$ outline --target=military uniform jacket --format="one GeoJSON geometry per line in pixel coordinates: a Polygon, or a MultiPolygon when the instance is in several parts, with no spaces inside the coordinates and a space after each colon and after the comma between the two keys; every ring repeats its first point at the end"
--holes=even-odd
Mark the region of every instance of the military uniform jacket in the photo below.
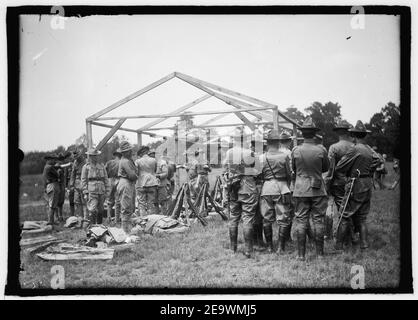
{"type": "Polygon", "coordinates": [[[108,178],[118,178],[119,162],[121,160],[117,159],[112,159],[107,162],[105,167],[108,175],[108,178]]]}
{"type": "Polygon", "coordinates": [[[78,189],[82,188],[81,187],[81,177],[82,169],[86,163],[84,159],[82,162],[79,162],[75,160],[72,167],[70,181],[70,187],[74,187],[78,189]]]}
{"type": "Polygon", "coordinates": [[[137,173],[137,169],[133,160],[129,158],[122,157],[122,158],[119,162],[118,177],[126,179],[132,182],[136,182],[138,178],[137,173]]]}
{"type": "Polygon", "coordinates": [[[346,140],[341,140],[336,143],[331,145],[328,153],[328,157],[330,161],[330,167],[325,179],[332,179],[332,185],[346,185],[346,179],[345,175],[335,171],[335,167],[342,157],[349,152],[349,150],[355,145],[351,142],[346,140]]]}
{"type": "Polygon", "coordinates": [[[277,151],[269,151],[259,157],[261,168],[261,175],[264,181],[263,186],[261,192],[261,196],[268,195],[278,195],[282,194],[291,193],[289,188],[291,179],[290,157],[289,153],[285,153],[279,150],[277,151]]]}
{"type": "Polygon", "coordinates": [[[108,179],[107,172],[104,165],[100,163],[92,164],[94,163],[87,162],[84,166],[82,170],[81,177],[82,187],[83,193],[100,194],[108,194],[109,190],[109,183],[108,179]]]}
{"type": "Polygon", "coordinates": [[[224,165],[228,170],[231,175],[241,179],[240,187],[238,191],[239,194],[251,194],[258,193],[257,186],[254,178],[259,172],[254,168],[255,162],[254,153],[250,149],[246,149],[239,146],[235,146],[227,151],[225,156],[224,165]],[[246,177],[251,178],[247,179],[246,177]]]}
{"type": "Polygon", "coordinates": [[[147,187],[158,186],[158,180],[156,177],[157,163],[156,159],[151,157],[147,155],[145,155],[135,161],[136,166],[138,174],[138,179],[136,183],[136,187],[140,188],[147,187]]]}
{"type": "Polygon", "coordinates": [[[358,143],[352,147],[346,155],[340,160],[335,169],[338,173],[347,177],[357,177],[359,173],[359,178],[355,182],[353,188],[353,193],[360,193],[368,191],[372,189],[372,178],[373,171],[372,167],[379,162],[378,155],[374,152],[372,148],[366,144],[358,143]]]}
{"type": "Polygon", "coordinates": [[[188,176],[190,180],[195,179],[198,175],[198,168],[197,168],[199,164],[198,160],[194,158],[193,158],[188,161],[186,168],[188,171],[188,176]]]}
{"type": "Polygon", "coordinates": [[[52,165],[50,164],[46,164],[43,171],[43,176],[45,188],[49,183],[53,183],[58,182],[59,178],[58,172],[56,168],[52,165]]]}
{"type": "Polygon", "coordinates": [[[303,144],[295,147],[292,151],[292,168],[295,173],[295,185],[293,195],[293,197],[310,197],[323,196],[327,195],[324,181],[321,174],[329,170],[329,161],[326,149],[322,146],[315,144],[314,139],[305,139],[303,144]]]}
{"type": "Polygon", "coordinates": [[[162,159],[161,160],[157,162],[157,167],[156,174],[160,175],[159,176],[159,185],[160,187],[164,187],[170,183],[167,177],[168,177],[168,165],[166,161],[162,159]]]}

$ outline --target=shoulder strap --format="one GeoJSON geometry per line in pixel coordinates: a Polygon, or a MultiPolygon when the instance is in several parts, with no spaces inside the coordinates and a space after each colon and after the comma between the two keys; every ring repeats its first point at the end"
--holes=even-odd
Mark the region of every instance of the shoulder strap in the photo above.
{"type": "Polygon", "coordinates": [[[267,154],[267,152],[265,156],[265,157],[268,165],[272,174],[273,174],[274,178],[277,179],[276,175],[275,175],[274,171],[273,171],[268,159],[267,154]]]}

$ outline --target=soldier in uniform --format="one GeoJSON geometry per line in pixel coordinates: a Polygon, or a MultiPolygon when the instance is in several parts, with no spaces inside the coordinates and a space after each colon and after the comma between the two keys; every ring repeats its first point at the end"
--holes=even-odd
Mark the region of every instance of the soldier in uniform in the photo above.
{"type": "Polygon", "coordinates": [[[174,177],[176,170],[176,165],[168,156],[164,156],[161,158],[167,162],[168,171],[167,178],[168,182],[167,187],[167,194],[168,202],[167,206],[170,207],[172,201],[175,188],[175,181],[174,177]]]}
{"type": "Polygon", "coordinates": [[[343,240],[347,232],[350,217],[352,218],[355,228],[360,231],[360,248],[365,250],[368,246],[367,239],[367,227],[366,223],[368,214],[370,209],[370,201],[372,193],[372,172],[375,165],[379,160],[377,156],[369,145],[367,145],[364,139],[369,132],[361,121],[358,121],[355,127],[349,130],[354,140],[354,145],[341,160],[337,165],[335,169],[337,174],[356,179],[354,183],[351,195],[349,197],[348,204],[337,231],[336,250],[343,250],[343,240]]]}
{"type": "Polygon", "coordinates": [[[118,172],[119,182],[117,186],[117,198],[120,203],[121,207],[121,217],[122,227],[125,232],[129,234],[131,227],[131,216],[135,211],[135,183],[138,178],[137,173],[137,169],[134,162],[132,158],[132,147],[129,142],[125,141],[121,141],[119,152],[120,150],[122,157],[119,163],[119,168],[118,172]]]}
{"type": "Polygon", "coordinates": [[[242,217],[243,223],[245,247],[244,254],[246,257],[251,258],[253,250],[253,245],[254,231],[253,229],[254,219],[258,204],[258,194],[256,182],[256,177],[257,173],[254,168],[255,162],[254,156],[250,149],[242,147],[242,140],[243,132],[237,128],[233,136],[234,144],[232,148],[227,151],[225,156],[224,165],[227,169],[228,173],[230,187],[229,206],[230,210],[229,225],[229,231],[231,248],[235,253],[237,249],[238,225],[242,217]]]}
{"type": "Polygon", "coordinates": [[[105,166],[107,173],[110,185],[110,191],[107,203],[107,222],[110,223],[112,217],[115,216],[115,223],[118,224],[120,223],[120,203],[116,203],[116,193],[117,185],[119,181],[118,173],[119,167],[119,163],[122,156],[118,149],[113,152],[113,156],[114,158],[108,161],[105,166]],[[115,209],[112,208],[115,206],[115,209]]]}
{"type": "Polygon", "coordinates": [[[80,151],[76,151],[73,155],[75,159],[72,166],[71,171],[71,175],[69,185],[70,191],[74,191],[74,198],[75,212],[77,216],[82,218],[87,219],[87,210],[83,195],[81,179],[82,168],[83,168],[85,164],[85,160],[84,156],[80,151]]]}
{"type": "MultiPolygon", "coordinates": [[[[335,172],[335,168],[337,164],[346,153],[352,148],[353,144],[352,140],[348,131],[353,126],[345,120],[340,120],[337,124],[333,129],[336,133],[338,135],[339,141],[333,144],[329,147],[328,156],[330,162],[330,166],[328,171],[325,176],[325,180],[328,192],[333,198],[338,211],[339,210],[345,193],[345,187],[347,180],[345,175],[339,175],[335,172]]],[[[333,221],[329,218],[328,225],[328,237],[332,236],[332,225],[333,221]]]]}
{"type": "Polygon", "coordinates": [[[87,203],[87,207],[89,214],[89,218],[90,224],[101,224],[102,222],[104,210],[104,201],[108,198],[110,187],[107,172],[105,166],[101,163],[98,162],[98,157],[101,153],[99,150],[91,149],[86,152],[88,157],[88,161],[83,167],[81,175],[82,188],[84,197],[87,203]]]}
{"type": "MultiPolygon", "coordinates": [[[[165,215],[168,208],[169,195],[168,194],[167,189],[170,183],[168,179],[168,163],[164,159],[160,158],[157,162],[156,177],[158,179],[157,196],[156,209],[157,207],[157,213],[165,215]]],[[[155,159],[155,150],[152,150],[148,153],[150,157],[155,159]]]]}
{"type": "Polygon", "coordinates": [[[263,226],[264,234],[270,253],[274,252],[273,239],[273,231],[272,224],[277,221],[279,226],[278,239],[278,252],[283,253],[285,249],[285,244],[287,236],[290,232],[292,216],[291,197],[290,186],[291,180],[290,157],[289,152],[283,152],[279,150],[280,141],[291,141],[291,137],[285,132],[280,134],[275,130],[271,130],[267,138],[267,147],[268,151],[264,154],[260,156],[261,174],[263,180],[263,184],[261,192],[261,201],[260,206],[263,219],[263,226]]]}
{"type": "Polygon", "coordinates": [[[66,177],[66,168],[60,166],[64,163],[64,162],[66,158],[63,153],[59,153],[57,160],[56,166],[59,178],[58,181],[59,189],[58,196],[57,211],[58,215],[57,219],[60,223],[64,220],[63,215],[63,206],[65,201],[65,197],[66,177]]]}
{"type": "MultiPolygon", "coordinates": [[[[253,227],[254,233],[253,231],[254,236],[253,243],[254,250],[263,251],[266,249],[266,245],[263,239],[263,219],[260,206],[258,205],[256,210],[256,214],[255,214],[253,227]]],[[[264,151],[264,139],[257,140],[255,132],[251,137],[251,146],[250,150],[254,153],[255,156],[261,156],[256,154],[256,143],[260,142],[263,143],[263,153],[264,151]]],[[[257,191],[259,195],[261,194],[262,185],[262,181],[260,179],[260,175],[258,175],[256,180],[257,186],[257,191]]],[[[258,200],[260,205],[260,196],[258,200]]]]}
{"type": "Polygon", "coordinates": [[[194,188],[197,197],[205,185],[207,185],[209,189],[209,184],[208,175],[210,171],[211,173],[211,169],[209,165],[206,160],[201,159],[196,166],[197,175],[196,182],[194,188]]]}
{"type": "Polygon", "coordinates": [[[150,150],[148,146],[143,146],[138,150],[137,154],[139,158],[135,161],[135,165],[137,169],[138,176],[138,180],[136,182],[136,190],[138,205],[139,215],[144,216],[157,213],[158,205],[158,200],[157,195],[158,189],[158,180],[156,176],[157,162],[155,158],[149,156],[149,152],[150,150]]]}
{"type": "Polygon", "coordinates": [[[190,195],[193,202],[195,202],[198,194],[196,190],[196,185],[198,174],[198,167],[199,163],[198,158],[201,151],[199,149],[194,152],[194,158],[188,159],[188,163],[184,166],[186,170],[188,176],[189,184],[190,195]]]}
{"type": "Polygon", "coordinates": [[[59,185],[59,175],[57,170],[55,166],[57,159],[57,155],[48,155],[43,158],[47,161],[43,171],[43,176],[45,192],[45,198],[47,202],[48,210],[48,224],[53,225],[54,223],[54,216],[58,209],[58,200],[60,188],[59,185]]]}
{"type": "Polygon", "coordinates": [[[321,174],[329,170],[329,161],[326,149],[320,145],[316,145],[314,137],[316,132],[320,130],[315,126],[310,117],[308,117],[300,128],[304,139],[303,144],[295,147],[292,151],[291,157],[292,161],[292,167],[295,174],[295,186],[293,196],[294,196],[297,239],[298,245],[298,260],[305,260],[306,242],[306,234],[310,216],[312,217],[314,228],[314,236],[317,256],[322,256],[324,253],[324,219],[327,207],[327,195],[324,181],[321,174]]]}
{"type": "Polygon", "coordinates": [[[74,194],[74,188],[70,188],[70,185],[72,170],[74,159],[74,152],[71,152],[69,156],[69,159],[70,165],[67,171],[66,172],[66,178],[65,176],[66,182],[66,186],[68,193],[69,204],[70,210],[70,216],[74,216],[75,214],[74,194]]]}

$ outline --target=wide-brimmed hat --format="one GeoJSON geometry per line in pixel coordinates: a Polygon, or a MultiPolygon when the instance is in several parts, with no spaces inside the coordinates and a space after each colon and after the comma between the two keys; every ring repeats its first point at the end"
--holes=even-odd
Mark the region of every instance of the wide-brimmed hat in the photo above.
{"type": "Polygon", "coordinates": [[[302,125],[299,129],[302,131],[318,131],[320,130],[314,123],[311,117],[307,117],[309,118],[306,118],[302,125]]]}
{"type": "Polygon", "coordinates": [[[95,148],[91,148],[87,150],[86,153],[88,155],[92,156],[96,156],[101,154],[101,151],[95,149],[95,148]]]}
{"type": "Polygon", "coordinates": [[[120,144],[120,148],[119,148],[121,153],[128,151],[133,149],[132,145],[127,141],[122,141],[120,144]]]}
{"type": "Polygon", "coordinates": [[[137,155],[140,156],[144,154],[147,154],[148,153],[150,148],[147,146],[141,146],[137,152],[137,155]]]}
{"type": "Polygon", "coordinates": [[[348,130],[349,132],[360,133],[370,133],[371,131],[367,129],[366,128],[364,124],[363,124],[361,120],[358,120],[355,127],[348,130]]]}
{"type": "Polygon", "coordinates": [[[269,141],[279,141],[280,135],[278,131],[279,130],[275,130],[273,128],[267,135],[266,140],[269,141]]]}
{"type": "Polygon", "coordinates": [[[352,128],[353,127],[348,121],[344,120],[339,120],[336,125],[332,130],[348,130],[352,128]]]}
{"type": "Polygon", "coordinates": [[[282,131],[279,136],[279,141],[288,141],[293,139],[295,137],[291,135],[286,131],[282,131]]]}
{"type": "Polygon", "coordinates": [[[62,161],[66,159],[66,157],[63,153],[59,153],[57,159],[60,161],[62,161]]]}

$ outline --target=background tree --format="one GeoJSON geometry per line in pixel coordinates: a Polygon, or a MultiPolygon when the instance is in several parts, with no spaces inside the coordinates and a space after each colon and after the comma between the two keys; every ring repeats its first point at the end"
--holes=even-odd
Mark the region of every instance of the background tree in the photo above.
{"type": "Polygon", "coordinates": [[[385,153],[390,157],[395,156],[399,157],[397,150],[400,142],[400,107],[395,105],[393,102],[389,102],[383,107],[379,113],[375,113],[370,120],[370,122],[365,124],[366,126],[371,132],[366,139],[367,143],[371,146],[377,146],[379,153],[385,153]]]}
{"type": "Polygon", "coordinates": [[[304,114],[295,107],[288,107],[285,112],[283,112],[284,115],[294,120],[299,124],[302,124],[306,117],[304,114]]]}

